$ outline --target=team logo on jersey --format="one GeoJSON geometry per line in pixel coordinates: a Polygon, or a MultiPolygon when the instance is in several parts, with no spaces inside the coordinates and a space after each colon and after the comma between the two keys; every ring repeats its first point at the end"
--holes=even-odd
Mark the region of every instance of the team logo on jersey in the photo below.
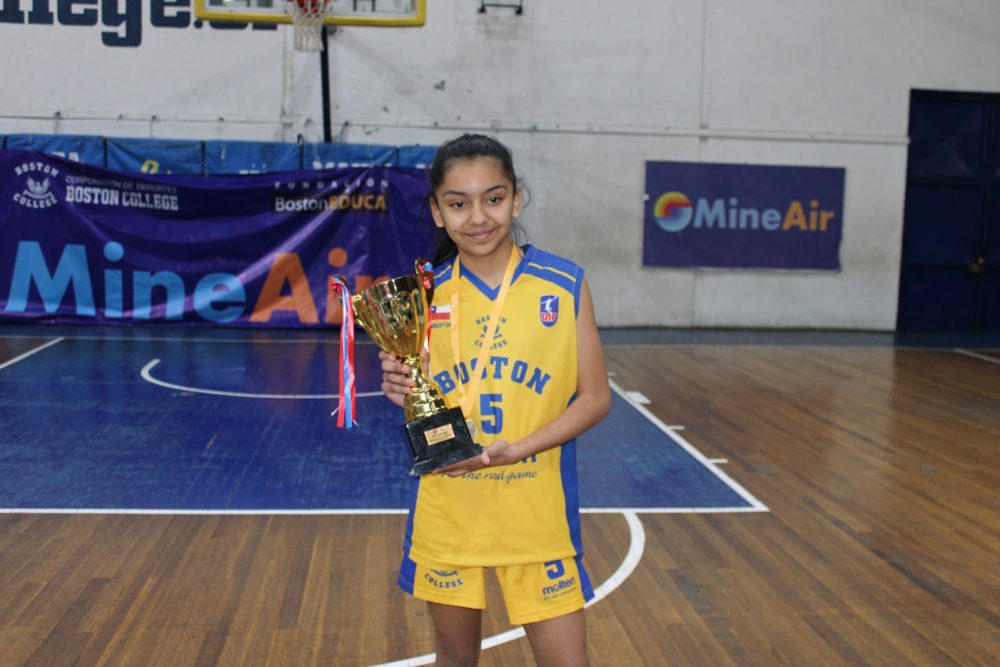
{"type": "Polygon", "coordinates": [[[59,170],[47,164],[38,162],[29,162],[15,167],[15,176],[26,176],[25,186],[22,192],[14,194],[13,200],[25,208],[42,209],[50,207],[57,203],[56,197],[50,189],[51,183],[50,179],[58,176],[59,170]]]}
{"type": "MultiPolygon", "coordinates": [[[[507,322],[507,317],[500,316],[500,321],[495,330],[492,343],[489,349],[494,350],[502,348],[509,344],[501,329],[507,322]]],[[[490,318],[489,315],[483,315],[475,320],[476,325],[481,330],[478,338],[475,342],[476,347],[482,347],[487,334],[488,326],[490,318]]]]}
{"type": "Polygon", "coordinates": [[[540,297],[540,309],[539,313],[541,322],[544,326],[549,327],[553,326],[557,322],[559,315],[559,297],[556,295],[547,295],[540,297]]]}

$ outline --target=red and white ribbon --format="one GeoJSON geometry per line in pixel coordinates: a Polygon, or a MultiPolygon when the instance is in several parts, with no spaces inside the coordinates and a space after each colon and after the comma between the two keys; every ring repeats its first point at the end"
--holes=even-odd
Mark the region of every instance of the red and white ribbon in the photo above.
{"type": "Polygon", "coordinates": [[[356,412],[355,375],[354,344],[354,320],[349,288],[342,278],[338,276],[331,276],[330,281],[330,287],[339,299],[342,307],[342,318],[339,363],[340,369],[339,397],[337,427],[350,429],[354,425],[356,412]]]}

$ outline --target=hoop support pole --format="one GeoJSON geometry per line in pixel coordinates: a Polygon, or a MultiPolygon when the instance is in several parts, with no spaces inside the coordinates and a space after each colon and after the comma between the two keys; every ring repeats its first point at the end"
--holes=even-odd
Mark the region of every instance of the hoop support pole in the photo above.
{"type": "MultiPolygon", "coordinates": [[[[327,30],[326,26],[321,27],[321,34],[322,48],[319,54],[320,58],[322,107],[323,111],[323,134],[325,143],[332,143],[332,128],[331,111],[329,71],[329,54],[327,30]]],[[[336,25],[331,29],[336,30],[336,25]]]]}

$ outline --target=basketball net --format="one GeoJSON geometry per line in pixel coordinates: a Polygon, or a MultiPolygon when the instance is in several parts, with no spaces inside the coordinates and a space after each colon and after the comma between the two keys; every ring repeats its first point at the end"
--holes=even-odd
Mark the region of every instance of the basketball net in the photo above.
{"type": "Polygon", "coordinates": [[[332,0],[285,0],[285,6],[286,12],[291,15],[294,32],[294,47],[296,51],[317,52],[322,50],[322,33],[324,20],[333,3],[332,0]]]}

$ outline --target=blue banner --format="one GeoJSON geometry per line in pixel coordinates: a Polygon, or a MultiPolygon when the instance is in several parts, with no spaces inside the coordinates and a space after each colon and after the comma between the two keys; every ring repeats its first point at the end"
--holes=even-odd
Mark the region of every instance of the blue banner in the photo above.
{"type": "Polygon", "coordinates": [[[135,138],[109,138],[87,135],[16,134],[7,136],[0,135],[0,148],[41,152],[94,166],[107,167],[113,170],[165,175],[240,175],[302,170],[376,166],[428,169],[436,153],[436,146],[409,145],[401,146],[370,144],[315,144],[280,142],[222,140],[205,141],[135,138]]]}
{"type": "Polygon", "coordinates": [[[428,189],[425,174],[419,170],[376,167],[232,177],[162,177],[105,170],[31,152],[5,151],[0,152],[0,320],[46,320],[98,323],[153,322],[263,326],[310,326],[340,323],[340,304],[330,296],[328,281],[332,274],[345,275],[353,292],[364,288],[381,278],[413,273],[415,259],[429,252],[433,227],[425,206],[428,189]]]}
{"type": "Polygon", "coordinates": [[[36,151],[90,165],[101,167],[105,166],[105,143],[103,138],[85,135],[16,134],[7,136],[5,147],[10,150],[36,151]]]}
{"type": "Polygon", "coordinates": [[[204,173],[204,149],[201,141],[193,141],[158,139],[116,138],[107,140],[107,167],[112,170],[156,174],[200,175],[204,173]]]}
{"type": "Polygon", "coordinates": [[[368,166],[390,166],[395,164],[398,149],[394,146],[357,144],[332,143],[328,144],[305,144],[303,148],[303,166],[307,169],[329,169],[368,166]]]}
{"type": "Polygon", "coordinates": [[[811,270],[840,270],[839,250],[842,232],[843,198],[845,170],[840,168],[719,164],[648,161],[646,165],[643,265],[682,268],[733,268],[811,270]]]}
{"type": "Polygon", "coordinates": [[[298,171],[302,169],[301,158],[301,146],[296,143],[288,143],[245,141],[205,141],[205,173],[209,175],[238,175],[268,173],[284,171],[298,171]]]}
{"type": "Polygon", "coordinates": [[[397,160],[397,166],[417,168],[426,170],[430,168],[437,151],[437,146],[406,145],[399,148],[397,160]]]}

